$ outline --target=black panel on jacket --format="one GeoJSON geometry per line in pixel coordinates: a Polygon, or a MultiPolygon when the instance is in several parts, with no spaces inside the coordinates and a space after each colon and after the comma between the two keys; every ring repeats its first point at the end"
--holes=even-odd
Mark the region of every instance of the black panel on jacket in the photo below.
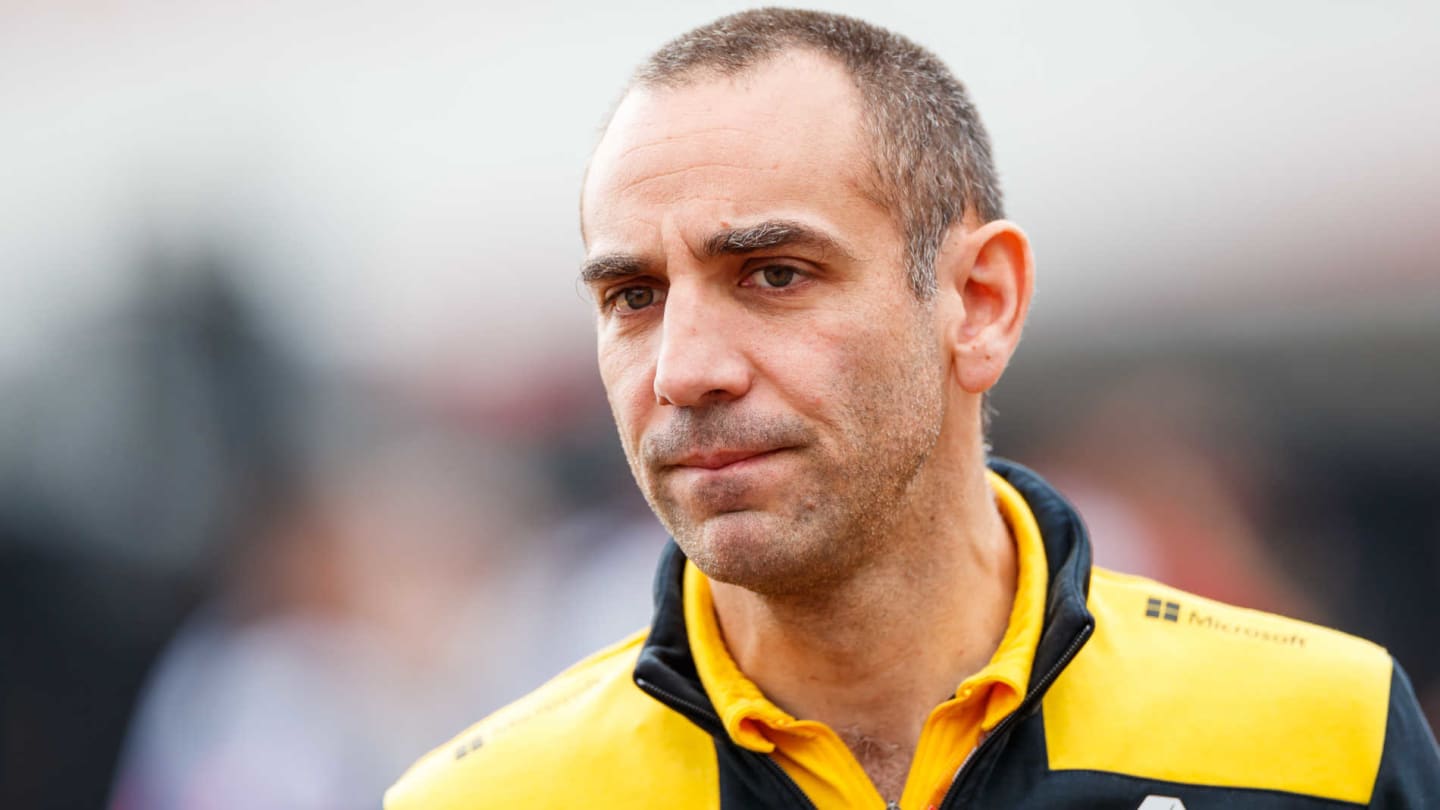
{"type": "Polygon", "coordinates": [[[764,755],[741,748],[728,740],[717,740],[716,744],[719,776],[720,810],[790,810],[794,808],[814,808],[812,804],[799,788],[785,775],[778,765],[764,755]]]}
{"type": "Polygon", "coordinates": [[[1384,750],[1371,807],[1380,810],[1408,810],[1412,808],[1440,808],[1440,749],[1420,710],[1409,678],[1397,663],[1393,670],[1384,750]]]}

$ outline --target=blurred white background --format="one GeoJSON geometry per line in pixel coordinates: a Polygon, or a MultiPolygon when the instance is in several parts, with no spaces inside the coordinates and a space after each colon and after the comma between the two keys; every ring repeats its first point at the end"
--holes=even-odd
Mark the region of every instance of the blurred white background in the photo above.
{"type": "MultiPolygon", "coordinates": [[[[46,352],[57,330],[126,287],[137,250],[183,251],[219,241],[257,266],[243,281],[279,311],[304,347],[329,363],[407,367],[459,356],[480,375],[529,366],[534,357],[571,356],[586,344],[589,321],[570,281],[581,250],[574,216],[580,175],[600,124],[637,60],[671,35],[742,5],[725,3],[418,3],[10,2],[0,6],[0,212],[1,300],[0,367],[11,369],[46,352]]],[[[1033,341],[1147,339],[1180,331],[1208,338],[1286,327],[1313,315],[1317,328],[1352,329],[1358,319],[1425,321],[1440,300],[1439,231],[1430,224],[1440,202],[1440,69],[1434,47],[1440,12],[1434,3],[1293,2],[1261,3],[842,3],[826,6],[903,31],[943,56],[968,85],[991,130],[1012,216],[1031,232],[1042,264],[1033,341]]]]}

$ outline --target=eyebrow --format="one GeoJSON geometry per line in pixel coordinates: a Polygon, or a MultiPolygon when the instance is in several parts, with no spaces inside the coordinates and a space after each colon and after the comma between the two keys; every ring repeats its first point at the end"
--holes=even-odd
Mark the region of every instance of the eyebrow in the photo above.
{"type": "Polygon", "coordinates": [[[632,255],[617,253],[605,254],[586,260],[582,265],[579,276],[581,281],[588,285],[592,285],[617,279],[644,274],[648,266],[646,262],[632,255]]]}
{"type": "Polygon", "coordinates": [[[705,243],[705,253],[710,257],[739,254],[768,249],[793,246],[815,249],[824,254],[838,254],[848,259],[855,259],[837,240],[814,228],[795,221],[779,219],[765,221],[747,226],[722,230],[709,237],[705,243]]]}
{"type": "MultiPolygon", "coordinates": [[[[716,232],[706,239],[703,247],[704,255],[709,258],[728,255],[739,255],[757,251],[782,247],[803,247],[818,251],[823,255],[837,254],[854,262],[854,256],[839,241],[812,227],[792,220],[776,219],[736,228],[727,228],[716,232]]],[[[582,265],[579,276],[582,282],[589,285],[645,274],[650,264],[639,257],[622,253],[610,253],[588,259],[582,265]]]]}

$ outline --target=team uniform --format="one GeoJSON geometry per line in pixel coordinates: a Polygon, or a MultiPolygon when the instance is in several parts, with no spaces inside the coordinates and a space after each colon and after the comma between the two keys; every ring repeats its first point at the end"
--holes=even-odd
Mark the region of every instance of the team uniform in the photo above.
{"type": "MultiPolygon", "coordinates": [[[[1298,810],[1353,808],[1440,808],[1440,753],[1403,672],[1380,646],[1329,629],[1215,602],[1143,579],[1092,568],[1086,531],[1072,507],[1032,471],[996,459],[989,480],[1018,547],[1017,593],[1006,634],[988,665],[959,685],[927,718],[899,806],[903,808],[1026,808],[1298,810]]],[[[883,800],[837,733],[818,722],[790,717],[741,673],[723,644],[706,580],[672,542],[662,557],[655,585],[656,614],[651,628],[591,657],[422,758],[386,795],[386,810],[565,807],[662,808],[885,808],[883,800]]]]}

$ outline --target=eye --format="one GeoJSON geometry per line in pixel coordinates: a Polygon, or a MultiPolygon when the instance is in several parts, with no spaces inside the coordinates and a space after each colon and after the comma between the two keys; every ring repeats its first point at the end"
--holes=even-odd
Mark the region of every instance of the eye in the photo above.
{"type": "Polygon", "coordinates": [[[755,270],[750,277],[755,280],[756,285],[765,288],[783,288],[792,284],[800,272],[795,268],[782,265],[772,265],[755,270]]]}
{"type": "Polygon", "coordinates": [[[645,309],[663,301],[664,297],[663,291],[647,286],[632,286],[621,289],[608,298],[607,303],[614,309],[622,313],[633,312],[645,309]]]}

